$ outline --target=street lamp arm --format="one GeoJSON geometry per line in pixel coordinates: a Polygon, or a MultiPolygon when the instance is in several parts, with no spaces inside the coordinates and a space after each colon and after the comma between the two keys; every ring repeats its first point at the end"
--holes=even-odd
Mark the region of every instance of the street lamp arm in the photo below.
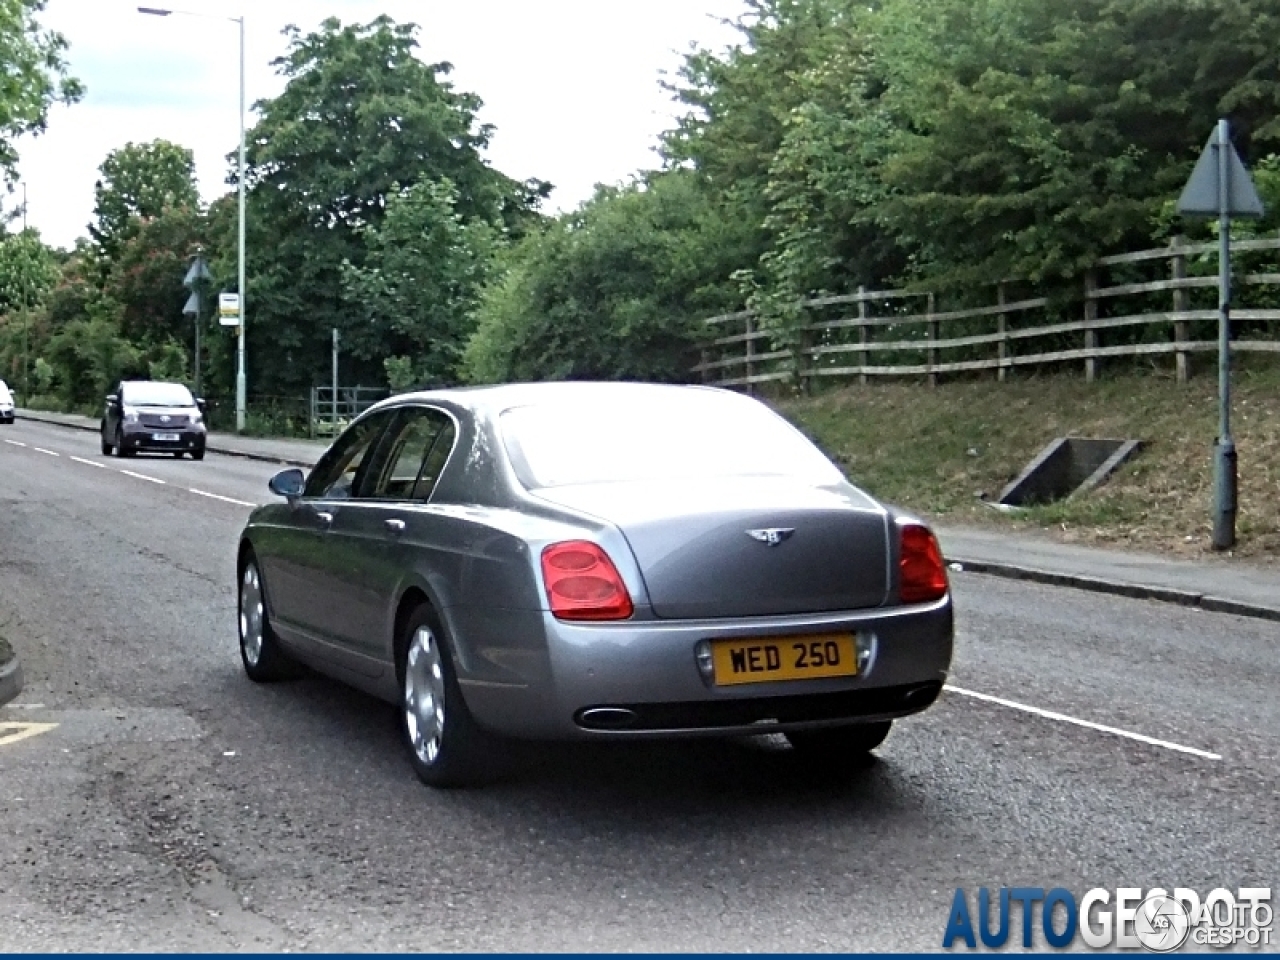
{"type": "Polygon", "coordinates": [[[137,11],[142,14],[165,17],[175,14],[210,19],[216,19],[239,23],[243,23],[243,17],[230,17],[223,15],[212,14],[173,8],[158,8],[138,6],[137,11]]]}

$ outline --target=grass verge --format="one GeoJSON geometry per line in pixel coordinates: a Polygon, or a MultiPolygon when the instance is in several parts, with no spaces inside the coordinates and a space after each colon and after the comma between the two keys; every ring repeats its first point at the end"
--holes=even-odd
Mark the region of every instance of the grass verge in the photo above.
{"type": "MultiPolygon", "coordinates": [[[[1192,557],[1211,554],[1212,448],[1217,432],[1217,383],[1211,373],[1202,372],[1185,385],[1154,372],[1118,375],[1093,383],[1065,375],[1014,380],[945,383],[933,389],[918,383],[889,383],[846,387],[809,398],[778,400],[775,405],[810,435],[843,466],[852,480],[877,496],[917,512],[937,522],[1045,531],[1064,541],[1130,547],[1192,557]],[[979,492],[992,499],[1052,439],[1062,436],[1142,439],[1147,448],[1095,492],[1015,514],[1002,514],[981,502],[979,492]]],[[[1231,555],[1280,566],[1280,369],[1238,370],[1233,376],[1232,429],[1239,457],[1238,545],[1231,555]]]]}

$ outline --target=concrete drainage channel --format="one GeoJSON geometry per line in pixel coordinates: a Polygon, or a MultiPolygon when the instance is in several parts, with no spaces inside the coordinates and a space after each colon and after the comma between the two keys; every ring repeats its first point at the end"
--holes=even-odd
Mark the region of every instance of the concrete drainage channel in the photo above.
{"type": "Polygon", "coordinates": [[[17,697],[23,688],[23,675],[21,665],[13,648],[4,637],[0,635],[0,706],[5,705],[17,697]]]}

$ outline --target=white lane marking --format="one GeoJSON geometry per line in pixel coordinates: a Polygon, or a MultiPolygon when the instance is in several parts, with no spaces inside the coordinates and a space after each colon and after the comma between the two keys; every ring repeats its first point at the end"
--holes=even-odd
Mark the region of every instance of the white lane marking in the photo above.
{"type": "Polygon", "coordinates": [[[15,446],[24,447],[28,446],[25,443],[11,439],[5,438],[4,442],[15,446]]]}
{"type": "Polygon", "coordinates": [[[76,462],[98,468],[106,469],[106,465],[99,462],[72,455],[68,458],[76,462]]]}
{"type": "Polygon", "coordinates": [[[120,469],[119,472],[125,475],[163,485],[166,484],[166,481],[149,476],[124,469],[120,469]]]}
{"type": "Polygon", "coordinates": [[[189,492],[201,496],[237,505],[249,507],[255,506],[254,503],[244,501],[204,491],[194,488],[188,488],[189,492]]]}
{"type": "Polygon", "coordinates": [[[1147,736],[1142,734],[1113,727],[997,697],[946,684],[944,690],[983,701],[1026,712],[1044,718],[1068,723],[1101,732],[1123,737],[1148,744],[1210,760],[1222,760],[1221,755],[1195,748],[1147,736]]]}
{"type": "Polygon", "coordinates": [[[35,723],[0,721],[0,746],[11,744],[35,736],[45,733],[57,728],[60,724],[54,723],[35,723]]]}
{"type": "Polygon", "coordinates": [[[58,457],[61,455],[56,452],[38,447],[33,447],[31,448],[37,452],[40,452],[51,456],[58,457]]]}

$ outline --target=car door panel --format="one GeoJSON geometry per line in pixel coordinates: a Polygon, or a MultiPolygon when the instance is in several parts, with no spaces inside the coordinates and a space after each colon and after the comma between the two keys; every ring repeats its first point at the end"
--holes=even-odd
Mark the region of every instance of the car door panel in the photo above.
{"type": "Polygon", "coordinates": [[[412,405],[402,408],[396,422],[386,432],[365,488],[336,524],[335,537],[343,537],[342,551],[350,551],[348,603],[340,613],[339,629],[344,643],[358,656],[390,663],[396,604],[411,565],[423,559],[410,544],[418,540],[424,524],[430,525],[431,515],[413,495],[423,487],[423,473],[442,434],[457,435],[449,415],[433,407],[412,405]]]}
{"type": "Polygon", "coordinates": [[[333,535],[344,528],[345,514],[357,502],[354,497],[370,454],[391,419],[392,411],[382,411],[353,423],[324,456],[308,478],[304,496],[290,504],[275,534],[275,545],[264,571],[276,616],[283,627],[296,635],[317,656],[356,669],[360,661],[348,661],[338,628],[352,592],[353,570],[358,564],[345,539],[333,535]]]}

